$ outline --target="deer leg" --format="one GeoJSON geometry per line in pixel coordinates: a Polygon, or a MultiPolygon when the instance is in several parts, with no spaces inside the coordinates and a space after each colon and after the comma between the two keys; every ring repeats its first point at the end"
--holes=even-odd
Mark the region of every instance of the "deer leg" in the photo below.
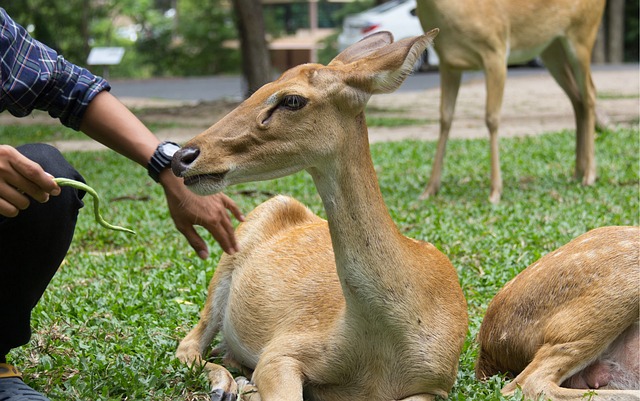
{"type": "Polygon", "coordinates": [[[265,350],[261,356],[253,375],[253,381],[260,390],[260,396],[262,401],[303,401],[303,375],[300,366],[300,362],[290,356],[286,356],[282,354],[282,348],[278,346],[273,346],[271,350],[265,350]]]}
{"type": "Polygon", "coordinates": [[[208,372],[208,377],[213,389],[212,400],[218,393],[220,401],[229,399],[237,393],[237,385],[229,371],[222,366],[204,360],[203,357],[212,344],[216,334],[220,331],[223,311],[227,301],[231,275],[219,267],[210,285],[206,303],[201,313],[201,317],[198,323],[180,343],[176,352],[176,357],[184,363],[191,366],[203,366],[208,372]]]}
{"type": "Polygon", "coordinates": [[[601,350],[599,347],[593,347],[588,341],[583,340],[575,342],[552,345],[545,344],[540,348],[531,362],[519,375],[503,388],[502,395],[511,395],[520,387],[526,399],[537,399],[541,396],[558,401],[575,401],[584,400],[585,394],[596,393],[595,401],[615,401],[640,400],[638,396],[640,392],[636,390],[603,390],[573,389],[559,387],[560,383],[576,372],[586,367],[590,361],[596,358],[601,350]]]}
{"type": "Polygon", "coordinates": [[[569,44],[558,39],[551,44],[541,55],[544,62],[551,74],[570,99],[574,110],[576,125],[576,155],[575,178],[582,179],[583,185],[590,185],[594,183],[596,178],[595,146],[595,88],[591,77],[589,59],[590,52],[585,49],[574,49],[568,50],[569,44]]]}
{"type": "Polygon", "coordinates": [[[543,399],[551,399],[555,401],[584,401],[588,400],[593,401],[636,401],[640,400],[640,391],[636,390],[596,390],[570,389],[561,387],[554,383],[548,383],[545,392],[544,390],[545,398],[543,399]]]}
{"type": "Polygon", "coordinates": [[[590,63],[591,50],[584,48],[576,49],[577,60],[573,64],[573,69],[581,96],[582,101],[581,103],[582,107],[581,120],[576,122],[577,126],[576,134],[580,139],[578,143],[576,159],[576,178],[582,178],[582,185],[591,185],[595,182],[596,178],[595,143],[595,113],[596,93],[591,74],[590,63]]]}
{"type": "Polygon", "coordinates": [[[428,186],[420,197],[420,199],[425,199],[436,194],[440,188],[442,171],[447,142],[453,118],[456,101],[461,81],[462,71],[453,69],[449,67],[441,65],[440,68],[441,93],[440,110],[440,133],[430,178],[428,186]]]}
{"type": "Polygon", "coordinates": [[[484,65],[486,85],[486,108],[485,121],[489,131],[490,139],[491,185],[489,201],[497,204],[500,200],[502,192],[502,181],[499,157],[499,148],[498,131],[500,120],[500,115],[506,78],[507,70],[506,62],[504,57],[492,57],[484,61],[484,65]]]}
{"type": "Polygon", "coordinates": [[[208,321],[201,320],[198,324],[180,343],[176,355],[182,362],[190,366],[202,366],[208,371],[208,377],[212,387],[213,391],[220,393],[218,400],[226,400],[229,394],[237,394],[237,385],[229,371],[222,366],[204,360],[203,357],[206,349],[210,346],[217,331],[216,329],[210,326],[208,321]]]}

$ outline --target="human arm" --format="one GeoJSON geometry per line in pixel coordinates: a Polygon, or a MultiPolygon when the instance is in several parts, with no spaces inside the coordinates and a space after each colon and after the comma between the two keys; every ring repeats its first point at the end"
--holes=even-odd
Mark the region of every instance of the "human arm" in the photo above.
{"type": "MultiPolygon", "coordinates": [[[[108,92],[109,84],[103,79],[92,74],[87,70],[66,61],[53,50],[30,37],[26,30],[16,23],[0,7],[0,111],[7,110],[16,116],[26,116],[34,109],[47,110],[52,117],[59,118],[64,125],[82,132],[120,153],[145,167],[160,141],[127,108],[108,92]]],[[[244,219],[235,203],[224,195],[199,197],[187,190],[181,180],[165,170],[159,178],[165,192],[170,212],[177,228],[184,235],[200,257],[208,257],[208,251],[205,242],[195,230],[193,225],[201,225],[210,232],[226,252],[232,253],[238,250],[228,210],[240,220],[244,219]]],[[[14,215],[29,205],[25,193],[40,201],[46,201],[49,195],[56,195],[60,190],[39,166],[35,166],[17,152],[6,147],[4,151],[6,156],[0,162],[0,197],[4,206],[3,215],[14,215]]]]}
{"type": "MultiPolygon", "coordinates": [[[[234,229],[228,214],[227,209],[240,221],[244,219],[238,207],[230,198],[223,194],[202,197],[194,194],[183,185],[182,179],[175,176],[169,169],[160,172],[160,180],[166,196],[169,209],[177,229],[185,236],[200,258],[205,258],[209,255],[206,244],[193,226],[199,225],[207,229],[226,252],[231,254],[237,251],[234,229]]],[[[160,141],[125,106],[107,91],[97,95],[88,106],[79,129],[89,136],[145,167],[160,141]]]]}

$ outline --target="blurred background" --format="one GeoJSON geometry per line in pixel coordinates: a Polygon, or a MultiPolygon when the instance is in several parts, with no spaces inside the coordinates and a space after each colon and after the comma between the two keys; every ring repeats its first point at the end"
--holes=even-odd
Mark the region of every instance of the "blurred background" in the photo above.
{"type": "MultiPolygon", "coordinates": [[[[294,65],[306,62],[328,62],[345,46],[367,34],[380,30],[393,30],[397,39],[414,34],[412,30],[420,29],[415,13],[415,0],[393,0],[388,2],[377,0],[3,0],[0,4],[16,21],[28,29],[33,36],[56,50],[74,63],[88,67],[96,73],[114,78],[188,77],[227,74],[243,74],[249,93],[273,79],[274,75],[294,65]],[[120,56],[116,61],[88,59],[92,50],[118,50],[120,56]]],[[[610,63],[639,62],[639,0],[609,0],[594,54],[594,63],[610,63]]],[[[426,54],[421,69],[436,69],[437,60],[436,54],[426,54]]]]}

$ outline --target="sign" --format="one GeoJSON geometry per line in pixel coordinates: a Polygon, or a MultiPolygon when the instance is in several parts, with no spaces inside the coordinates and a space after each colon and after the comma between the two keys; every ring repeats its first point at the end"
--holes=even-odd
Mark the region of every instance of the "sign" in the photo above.
{"type": "Polygon", "coordinates": [[[123,47],[96,47],[91,49],[90,53],[87,59],[87,65],[116,65],[120,63],[124,54],[125,50],[123,47]]]}

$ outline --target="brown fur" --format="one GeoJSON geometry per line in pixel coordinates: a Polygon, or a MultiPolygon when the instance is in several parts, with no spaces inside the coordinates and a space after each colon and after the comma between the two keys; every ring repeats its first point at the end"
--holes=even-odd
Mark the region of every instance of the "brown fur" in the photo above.
{"type": "MultiPolygon", "coordinates": [[[[467,330],[467,308],[455,271],[448,258],[430,244],[403,237],[389,216],[380,191],[371,158],[363,110],[370,95],[396,90],[436,33],[393,43],[387,33],[373,36],[345,50],[326,67],[315,64],[298,66],[284,73],[278,80],[263,87],[220,122],[188,143],[174,159],[174,171],[201,194],[221,190],[227,185],[282,176],[303,169],[311,174],[325,207],[328,222],[316,217],[294,199],[278,196],[255,209],[238,231],[241,252],[222,258],[209,287],[209,295],[198,325],[182,341],[176,355],[187,363],[200,363],[218,332],[223,335],[219,351],[225,355],[227,366],[238,366],[251,375],[260,393],[251,395],[266,401],[300,401],[304,399],[331,401],[427,401],[447,394],[455,381],[459,356],[467,330]],[[293,111],[282,106],[291,94],[307,99],[305,106],[293,111]]],[[[209,362],[205,363],[214,389],[235,393],[239,387],[225,368],[209,362]]]]}
{"type": "Polygon", "coordinates": [[[606,0],[481,0],[418,0],[418,14],[425,31],[438,27],[441,31],[434,45],[440,59],[441,95],[440,115],[441,119],[440,137],[429,183],[422,197],[433,196],[438,192],[447,141],[453,117],[462,71],[483,69],[486,81],[486,123],[490,136],[491,162],[491,189],[490,200],[495,203],[501,199],[502,187],[498,146],[498,129],[508,62],[524,62],[539,55],[554,78],[566,93],[573,105],[576,121],[576,176],[585,185],[594,184],[596,177],[594,142],[596,93],[591,77],[590,62],[591,54],[606,0]]]}
{"type": "Polygon", "coordinates": [[[640,399],[639,345],[638,328],[640,297],[640,229],[636,227],[605,227],[590,231],[538,260],[505,285],[489,305],[478,336],[480,348],[476,369],[477,378],[484,379],[499,373],[507,373],[515,379],[502,390],[508,394],[521,387],[526,396],[534,399],[542,394],[553,400],[580,400],[590,386],[599,395],[594,401],[602,400],[619,401],[640,399]],[[579,390],[558,387],[563,383],[567,386],[584,388],[579,390]],[[618,368],[610,369],[615,364],[618,368]]]}

